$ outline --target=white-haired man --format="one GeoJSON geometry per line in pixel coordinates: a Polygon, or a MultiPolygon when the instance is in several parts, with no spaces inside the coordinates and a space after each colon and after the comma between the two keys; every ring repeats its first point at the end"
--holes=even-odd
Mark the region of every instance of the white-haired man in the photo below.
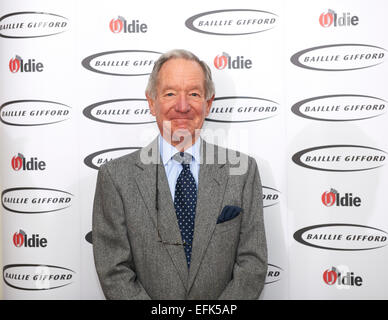
{"type": "Polygon", "coordinates": [[[232,169],[237,166],[228,159],[233,151],[208,143],[200,137],[200,131],[214,99],[214,86],[209,67],[195,55],[185,50],[173,50],[161,56],[155,64],[146,91],[146,95],[151,113],[155,116],[160,133],[156,139],[140,150],[112,161],[99,168],[93,212],[93,245],[96,268],[104,294],[109,299],[257,299],[262,291],[267,271],[267,252],[263,218],[262,193],[258,168],[253,158],[237,153],[246,162],[245,171],[235,175],[232,169]]]}

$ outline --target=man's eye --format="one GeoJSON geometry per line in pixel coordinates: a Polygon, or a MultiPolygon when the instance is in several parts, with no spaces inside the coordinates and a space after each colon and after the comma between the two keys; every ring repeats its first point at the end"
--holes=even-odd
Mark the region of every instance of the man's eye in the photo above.
{"type": "Polygon", "coordinates": [[[196,92],[192,93],[191,92],[191,96],[198,97],[200,96],[199,93],[194,93],[196,92]]]}
{"type": "Polygon", "coordinates": [[[174,94],[170,92],[165,95],[170,97],[174,95],[174,94]]]}

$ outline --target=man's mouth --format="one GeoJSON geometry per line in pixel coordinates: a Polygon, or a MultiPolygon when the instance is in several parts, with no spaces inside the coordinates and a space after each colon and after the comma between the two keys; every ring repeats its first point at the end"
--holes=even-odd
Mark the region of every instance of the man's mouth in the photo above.
{"type": "Polygon", "coordinates": [[[171,121],[176,120],[193,120],[191,118],[187,117],[175,117],[171,119],[171,121]]]}

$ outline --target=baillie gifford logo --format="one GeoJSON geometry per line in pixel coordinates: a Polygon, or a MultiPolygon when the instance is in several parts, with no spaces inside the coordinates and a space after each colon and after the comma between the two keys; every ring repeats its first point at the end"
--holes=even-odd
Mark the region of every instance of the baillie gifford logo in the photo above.
{"type": "Polygon", "coordinates": [[[0,37],[12,39],[20,39],[44,37],[57,35],[69,30],[69,19],[63,16],[57,14],[44,12],[24,11],[22,12],[13,12],[0,17],[0,37]]]}
{"type": "Polygon", "coordinates": [[[341,27],[354,26],[358,25],[359,20],[359,16],[351,16],[350,12],[340,14],[339,16],[334,10],[329,9],[327,13],[322,13],[319,17],[319,23],[321,26],[325,28],[330,27],[341,27]]]}
{"type": "Polygon", "coordinates": [[[218,70],[229,69],[251,69],[252,67],[252,60],[248,59],[247,59],[243,56],[238,56],[233,58],[228,54],[224,52],[220,55],[217,55],[214,59],[214,65],[218,70]]]}
{"type": "Polygon", "coordinates": [[[121,147],[117,148],[107,149],[95,152],[87,156],[84,160],[84,164],[89,167],[93,169],[98,170],[100,166],[112,160],[125,155],[133,152],[140,149],[140,147],[121,147]]]}
{"type": "Polygon", "coordinates": [[[53,265],[37,264],[12,264],[3,266],[3,279],[5,284],[15,289],[20,290],[30,291],[48,290],[60,288],[69,285],[73,283],[76,272],[68,268],[53,265]]]}
{"type": "Polygon", "coordinates": [[[28,59],[27,61],[23,60],[20,56],[16,55],[15,54],[15,58],[11,58],[9,61],[9,69],[11,73],[23,72],[42,72],[44,67],[43,63],[40,62],[36,62],[35,59],[28,59]]]}
{"type": "Polygon", "coordinates": [[[113,33],[146,33],[148,30],[148,25],[144,23],[140,23],[139,20],[133,20],[129,22],[123,17],[119,16],[118,17],[117,19],[112,19],[109,24],[110,31],[113,33]]]}
{"type": "Polygon", "coordinates": [[[387,152],[373,147],[357,145],[328,145],[324,146],[319,146],[305,149],[296,153],[291,157],[294,163],[300,166],[308,169],[325,171],[330,172],[349,172],[370,170],[379,168],[385,165],[387,156],[387,152]]]}
{"type": "Polygon", "coordinates": [[[342,195],[336,190],[332,188],[331,187],[330,191],[326,191],[322,194],[321,199],[322,203],[327,207],[337,206],[338,207],[360,207],[361,205],[361,199],[360,197],[356,197],[351,193],[346,193],[342,195]]]}
{"type": "Polygon", "coordinates": [[[105,75],[122,76],[138,76],[149,75],[152,71],[153,66],[155,62],[161,54],[160,52],[143,50],[114,50],[116,51],[101,52],[88,56],[82,60],[82,66],[90,71],[105,75]]]}
{"type": "Polygon", "coordinates": [[[209,35],[226,36],[237,36],[254,34],[270,30],[276,27],[278,20],[278,16],[274,13],[262,10],[244,9],[220,9],[222,10],[217,10],[200,13],[188,18],[185,22],[185,26],[192,31],[209,35]]]}

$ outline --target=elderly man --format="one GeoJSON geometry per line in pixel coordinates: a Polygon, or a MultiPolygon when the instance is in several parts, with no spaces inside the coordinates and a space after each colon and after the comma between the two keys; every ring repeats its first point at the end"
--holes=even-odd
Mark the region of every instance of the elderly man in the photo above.
{"type": "Polygon", "coordinates": [[[206,142],[199,134],[205,118],[209,113],[214,97],[214,87],[209,67],[190,52],[183,50],[173,50],[161,56],[155,64],[146,91],[146,95],[151,113],[155,118],[161,134],[147,146],[140,150],[114,160],[100,167],[98,175],[93,212],[93,245],[96,268],[104,294],[109,299],[257,299],[262,291],[267,271],[267,251],[263,219],[262,194],[259,172],[254,159],[237,152],[239,159],[245,159],[246,163],[244,172],[235,173],[236,163],[229,160],[235,152],[206,142]]]}

